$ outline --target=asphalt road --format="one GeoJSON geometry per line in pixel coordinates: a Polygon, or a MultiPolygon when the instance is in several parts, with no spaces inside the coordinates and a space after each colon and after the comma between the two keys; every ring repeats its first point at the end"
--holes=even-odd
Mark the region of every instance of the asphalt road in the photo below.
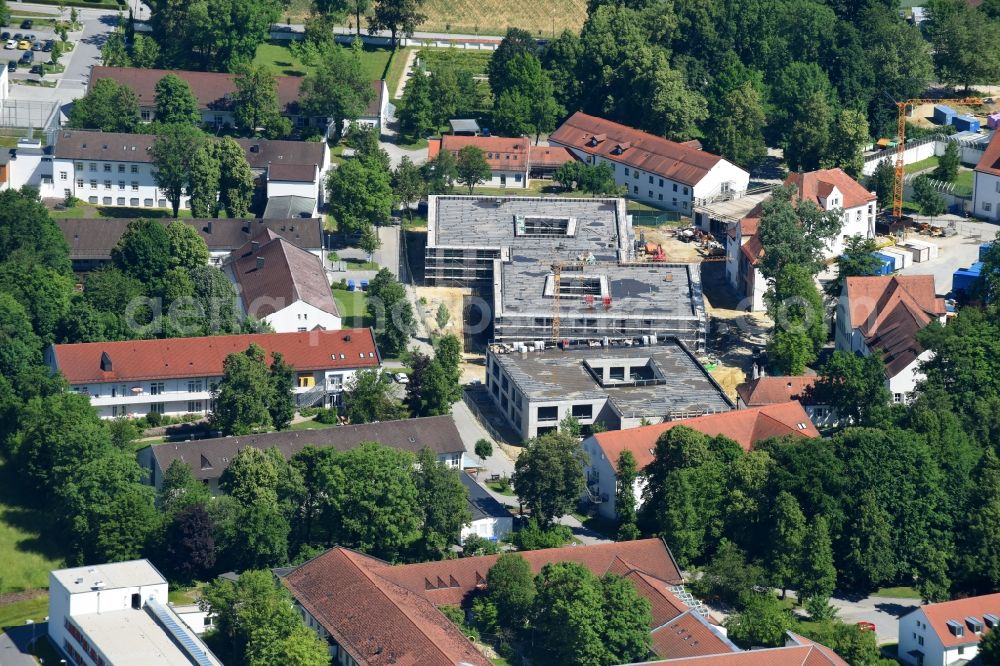
{"type": "Polygon", "coordinates": [[[860,600],[851,600],[840,598],[831,598],[831,604],[839,610],[838,618],[849,624],[865,621],[875,624],[878,644],[895,643],[898,639],[899,618],[920,606],[920,600],[883,597],[868,597],[860,600]]]}

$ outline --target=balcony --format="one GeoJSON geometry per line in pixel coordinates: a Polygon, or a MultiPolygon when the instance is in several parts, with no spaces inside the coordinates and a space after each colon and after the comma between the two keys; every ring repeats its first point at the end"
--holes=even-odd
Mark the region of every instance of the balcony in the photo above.
{"type": "Polygon", "coordinates": [[[99,396],[90,395],[91,404],[95,407],[118,405],[124,406],[157,403],[184,401],[203,401],[207,404],[211,398],[211,394],[208,390],[198,392],[178,391],[153,394],[147,392],[112,396],[108,393],[99,396]]]}

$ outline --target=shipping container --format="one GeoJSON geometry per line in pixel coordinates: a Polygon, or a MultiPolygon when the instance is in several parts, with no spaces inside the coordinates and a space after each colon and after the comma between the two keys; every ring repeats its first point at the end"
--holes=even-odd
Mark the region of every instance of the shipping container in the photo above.
{"type": "Polygon", "coordinates": [[[898,242],[894,249],[908,254],[910,258],[910,263],[919,263],[923,260],[922,257],[927,251],[923,250],[906,245],[898,242]]]}
{"type": "Polygon", "coordinates": [[[894,263],[893,260],[877,252],[872,254],[882,263],[873,275],[884,276],[890,275],[893,271],[893,267],[894,263]]]}
{"type": "Polygon", "coordinates": [[[987,116],[987,125],[989,129],[997,129],[1000,124],[1000,113],[995,113],[987,116]]]}
{"type": "Polygon", "coordinates": [[[978,132],[980,129],[980,120],[972,116],[964,115],[955,115],[952,121],[952,124],[957,130],[962,131],[978,132]]]}
{"type": "Polygon", "coordinates": [[[953,282],[952,291],[956,293],[967,291],[975,281],[979,278],[982,267],[982,262],[977,262],[970,267],[957,270],[953,275],[953,282]]]}
{"type": "Polygon", "coordinates": [[[899,270],[901,267],[902,258],[897,255],[895,256],[880,251],[875,253],[875,255],[887,263],[889,270],[886,274],[899,270]]]}
{"type": "Polygon", "coordinates": [[[881,252],[889,256],[895,256],[899,257],[899,261],[896,268],[900,270],[909,267],[912,263],[912,254],[907,251],[901,250],[893,246],[882,248],[881,252]]]}
{"type": "Polygon", "coordinates": [[[924,240],[914,239],[907,239],[906,244],[912,247],[924,248],[928,249],[927,260],[931,260],[937,258],[939,255],[939,247],[935,244],[924,240]]]}
{"type": "Polygon", "coordinates": [[[956,112],[952,108],[945,105],[935,105],[933,111],[933,122],[940,125],[948,125],[952,124],[952,120],[956,116],[956,112]]]}
{"type": "Polygon", "coordinates": [[[910,240],[906,240],[902,246],[909,248],[912,252],[914,257],[914,262],[921,263],[930,259],[930,248],[925,244],[915,243],[910,240]]]}

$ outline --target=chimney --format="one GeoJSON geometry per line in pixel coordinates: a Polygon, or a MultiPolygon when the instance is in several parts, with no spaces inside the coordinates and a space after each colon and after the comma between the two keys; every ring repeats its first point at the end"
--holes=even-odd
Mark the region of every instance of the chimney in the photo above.
{"type": "Polygon", "coordinates": [[[207,224],[207,232],[210,236],[211,235],[213,231],[213,224],[212,220],[209,220],[207,224]]]}
{"type": "Polygon", "coordinates": [[[251,241],[251,253],[255,253],[259,250],[260,244],[258,241],[254,240],[255,241],[251,241]]]}
{"type": "Polygon", "coordinates": [[[265,263],[265,258],[260,256],[256,258],[256,269],[257,271],[261,271],[264,267],[265,263]]]}

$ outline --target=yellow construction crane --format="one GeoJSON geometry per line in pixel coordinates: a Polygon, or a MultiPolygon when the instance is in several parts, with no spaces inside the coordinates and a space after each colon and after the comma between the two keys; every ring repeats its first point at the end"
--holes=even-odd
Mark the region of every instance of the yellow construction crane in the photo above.
{"type": "Polygon", "coordinates": [[[907,109],[916,105],[925,104],[949,103],[965,105],[979,105],[984,103],[983,99],[976,97],[967,97],[963,98],[939,99],[912,99],[900,102],[893,100],[898,110],[898,125],[893,198],[893,221],[899,221],[902,216],[905,140],[906,118],[907,109]]]}

